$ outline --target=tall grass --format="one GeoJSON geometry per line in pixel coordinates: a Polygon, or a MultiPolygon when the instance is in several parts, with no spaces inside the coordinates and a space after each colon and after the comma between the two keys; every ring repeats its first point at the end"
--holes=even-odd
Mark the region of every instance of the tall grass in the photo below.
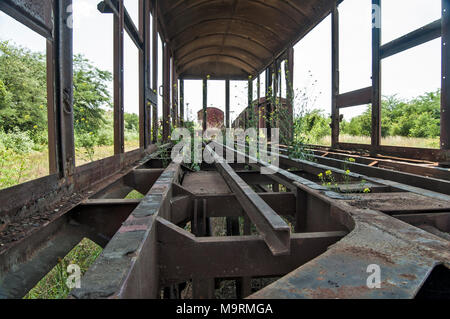
{"type": "MultiPolygon", "coordinates": [[[[382,138],[381,143],[382,145],[391,146],[409,147],[422,148],[430,148],[439,149],[439,138],[416,138],[397,136],[390,137],[382,138]]],[[[353,136],[344,134],[340,136],[340,142],[343,143],[366,144],[367,145],[371,144],[371,139],[367,136],[353,136]]],[[[318,145],[329,146],[331,145],[331,136],[327,136],[323,138],[318,140],[318,145]]]]}

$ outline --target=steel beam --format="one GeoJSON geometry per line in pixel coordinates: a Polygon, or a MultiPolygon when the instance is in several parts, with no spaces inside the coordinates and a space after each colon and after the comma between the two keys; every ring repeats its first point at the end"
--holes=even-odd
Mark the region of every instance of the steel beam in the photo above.
{"type": "Polygon", "coordinates": [[[203,79],[203,87],[202,85],[203,93],[203,114],[202,127],[204,133],[207,129],[207,110],[208,92],[208,81],[207,79],[203,79]]]}
{"type": "Polygon", "coordinates": [[[442,32],[441,19],[440,19],[405,35],[388,43],[384,44],[381,48],[381,52],[380,56],[382,60],[383,59],[420,45],[433,40],[440,37],[442,32]]]}
{"type": "Polygon", "coordinates": [[[170,85],[171,87],[170,78],[170,52],[169,47],[167,43],[164,44],[163,65],[163,120],[162,118],[163,124],[163,141],[167,143],[169,140],[171,123],[170,96],[170,85]]]}
{"type": "Polygon", "coordinates": [[[379,15],[375,14],[372,18],[375,19],[379,19],[380,21],[373,21],[372,26],[372,121],[371,144],[373,147],[377,147],[381,145],[381,74],[381,52],[380,50],[381,44],[381,0],[372,0],[372,10],[378,11],[379,15]]]}
{"type": "Polygon", "coordinates": [[[364,104],[368,104],[372,103],[372,97],[373,99],[372,92],[372,87],[368,87],[362,89],[338,95],[336,98],[336,103],[338,108],[343,108],[362,105],[364,104]]]}
{"type": "MultiPolygon", "coordinates": [[[[152,3],[152,88],[154,93],[158,95],[159,94],[158,79],[158,49],[159,45],[158,38],[158,2],[157,0],[153,0],[152,3]]],[[[152,140],[153,144],[156,144],[158,140],[159,120],[158,113],[158,99],[156,98],[155,102],[152,106],[153,110],[152,119],[153,117],[152,136],[152,140]]]]}
{"type": "Polygon", "coordinates": [[[290,250],[290,228],[270,206],[259,197],[226,162],[224,159],[219,157],[209,145],[205,147],[214,159],[216,168],[221,174],[230,188],[234,193],[248,216],[255,225],[259,232],[264,238],[273,255],[280,255],[289,254],[290,250]]]}
{"type": "Polygon", "coordinates": [[[339,13],[337,5],[337,1],[335,1],[331,14],[332,34],[331,38],[332,40],[332,81],[331,85],[332,89],[332,97],[331,108],[332,118],[331,129],[332,139],[331,143],[334,148],[338,146],[339,143],[340,119],[339,109],[337,101],[339,94],[340,89],[339,88],[339,13]]]}
{"type": "Polygon", "coordinates": [[[294,234],[290,240],[291,254],[282,256],[274,256],[267,250],[264,238],[257,236],[198,238],[178,227],[160,218],[158,218],[158,239],[161,255],[160,254],[161,284],[166,285],[183,282],[195,277],[213,278],[257,277],[268,276],[281,276],[295,269],[324,252],[327,248],[347,234],[346,231],[294,234]]]}
{"type": "MultiPolygon", "coordinates": [[[[450,61],[449,63],[450,57],[450,0],[442,0],[442,77],[441,100],[441,130],[440,141],[442,150],[450,150],[450,61]]],[[[446,166],[450,166],[450,156],[445,160],[440,162],[446,166]]]]}
{"type": "Polygon", "coordinates": [[[123,0],[118,0],[118,15],[114,15],[114,151],[115,155],[124,153],[125,150],[124,145],[124,7],[123,0]]]}

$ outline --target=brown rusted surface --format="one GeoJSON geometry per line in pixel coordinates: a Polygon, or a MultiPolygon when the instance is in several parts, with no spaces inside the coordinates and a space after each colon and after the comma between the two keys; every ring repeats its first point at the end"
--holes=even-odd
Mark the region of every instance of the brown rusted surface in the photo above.
{"type": "Polygon", "coordinates": [[[229,194],[231,193],[230,189],[222,177],[218,172],[212,171],[202,171],[194,173],[187,173],[184,178],[183,183],[188,190],[193,193],[198,195],[205,194],[229,194]]]}

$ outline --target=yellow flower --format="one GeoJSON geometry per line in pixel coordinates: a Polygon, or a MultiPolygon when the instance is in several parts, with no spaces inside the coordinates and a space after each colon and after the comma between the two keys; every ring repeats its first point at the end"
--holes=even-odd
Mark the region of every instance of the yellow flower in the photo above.
{"type": "Polygon", "coordinates": [[[34,125],[34,129],[37,129],[39,127],[36,125],[34,125]]]}
{"type": "Polygon", "coordinates": [[[346,170],[346,173],[347,175],[350,174],[350,170],[346,170]]]}
{"type": "Polygon", "coordinates": [[[352,163],[356,162],[355,161],[355,159],[353,158],[349,158],[348,161],[352,163]]]}
{"type": "Polygon", "coordinates": [[[363,192],[365,193],[369,193],[372,191],[368,188],[365,188],[363,192]]]}
{"type": "Polygon", "coordinates": [[[328,176],[332,175],[332,174],[331,170],[328,170],[324,173],[328,176]]]}

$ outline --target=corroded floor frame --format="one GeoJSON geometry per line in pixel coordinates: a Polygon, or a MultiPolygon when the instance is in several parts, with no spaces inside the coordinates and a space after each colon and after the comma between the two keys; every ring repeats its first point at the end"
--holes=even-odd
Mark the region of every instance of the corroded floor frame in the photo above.
{"type": "Polygon", "coordinates": [[[188,172],[176,163],[171,164],[112,239],[102,254],[83,279],[83,288],[72,292],[73,298],[160,298],[162,289],[192,280],[193,298],[214,298],[215,279],[234,279],[240,281],[241,296],[255,298],[414,298],[436,266],[443,264],[448,266],[450,261],[450,242],[444,238],[449,226],[450,196],[407,185],[351,173],[351,177],[356,183],[363,178],[370,182],[375,192],[365,195],[350,188],[344,193],[337,193],[322,185],[315,178],[318,172],[330,170],[339,177],[344,171],[313,162],[292,159],[281,155],[282,168],[273,175],[263,175],[258,172],[266,164],[256,160],[252,163],[247,155],[248,165],[233,165],[234,169],[219,158],[207,170],[217,168],[232,192],[227,194],[196,194],[189,191],[183,180],[188,172]],[[231,217],[246,216],[263,235],[251,236],[208,237],[208,219],[215,217],[231,217]],[[274,220],[265,218],[266,227],[259,218],[267,216],[267,212],[294,217],[294,231],[288,233],[290,251],[278,254],[271,242],[277,233],[274,220]],[[247,278],[277,276],[283,278],[253,295],[247,278]],[[381,289],[367,288],[368,265],[379,265],[381,269],[381,289]],[[261,188],[261,193],[254,192],[248,185],[284,185],[287,192],[262,192],[266,187],[261,188]],[[195,234],[185,231],[185,226],[190,221],[195,234]],[[430,228],[434,234],[407,223],[430,228]],[[398,206],[403,199],[404,205],[398,206]]]}

